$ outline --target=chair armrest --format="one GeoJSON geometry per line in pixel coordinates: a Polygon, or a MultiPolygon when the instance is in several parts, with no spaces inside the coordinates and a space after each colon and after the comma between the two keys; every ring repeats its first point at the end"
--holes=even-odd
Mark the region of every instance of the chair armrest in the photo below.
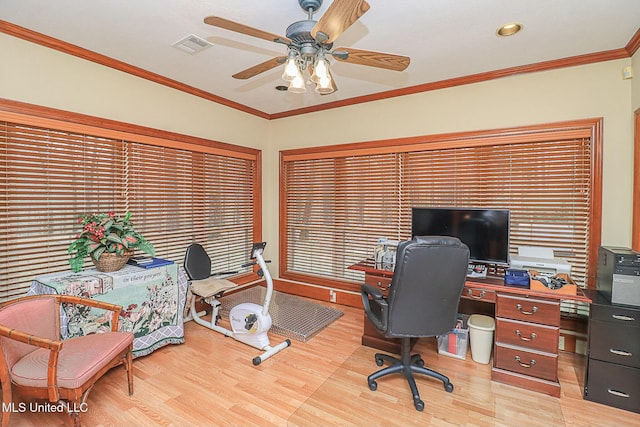
{"type": "Polygon", "coordinates": [[[112,331],[117,332],[119,327],[119,320],[120,314],[122,310],[122,306],[102,301],[81,297],[63,294],[57,295],[60,303],[65,303],[88,306],[106,310],[113,312],[112,321],[111,320],[112,331]]]}
{"type": "Polygon", "coordinates": [[[361,284],[361,292],[368,297],[370,296],[372,299],[377,300],[383,299],[384,297],[382,293],[378,288],[371,285],[364,283],[366,284],[361,284]]]}
{"type": "Polygon", "coordinates": [[[15,329],[0,325],[0,336],[27,344],[59,352],[63,345],[63,341],[57,340],[53,340],[26,333],[15,329]]]}
{"type": "Polygon", "coordinates": [[[365,312],[368,318],[378,330],[384,332],[387,328],[388,302],[380,290],[374,286],[366,284],[361,284],[361,294],[365,312]],[[371,307],[372,303],[377,306],[375,310],[371,307]]]}
{"type": "Polygon", "coordinates": [[[50,402],[57,402],[60,397],[57,385],[57,373],[58,357],[63,345],[63,341],[44,338],[0,325],[0,336],[34,346],[49,350],[49,358],[47,366],[47,388],[50,402]]]}

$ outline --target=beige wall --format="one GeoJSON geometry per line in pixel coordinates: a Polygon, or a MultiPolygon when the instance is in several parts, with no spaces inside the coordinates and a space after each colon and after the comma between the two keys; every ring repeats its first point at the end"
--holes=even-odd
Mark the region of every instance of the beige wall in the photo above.
{"type": "Polygon", "coordinates": [[[0,34],[0,49],[5,59],[0,70],[0,97],[71,111],[262,149],[263,153],[263,203],[264,239],[269,242],[267,255],[274,261],[273,268],[277,276],[279,150],[313,146],[472,130],[489,129],[597,117],[604,117],[603,244],[631,245],[631,212],[633,141],[632,106],[640,106],[640,84],[637,78],[622,81],[622,68],[633,63],[637,74],[640,67],[637,53],[634,58],[511,77],[482,83],[424,93],[272,121],[268,121],[107,68],[8,36],[0,34]]]}
{"type": "Polygon", "coordinates": [[[269,121],[140,78],[18,39],[0,33],[0,51],[3,59],[0,68],[0,97],[124,122],[196,136],[218,141],[259,148],[269,125],[269,121]],[[234,127],[233,123],[243,123],[234,127]]]}

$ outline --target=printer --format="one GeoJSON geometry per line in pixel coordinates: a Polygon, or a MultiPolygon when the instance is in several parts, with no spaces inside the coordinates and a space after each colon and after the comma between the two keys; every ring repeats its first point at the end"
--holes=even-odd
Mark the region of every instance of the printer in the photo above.
{"type": "Polygon", "coordinates": [[[535,270],[542,275],[549,276],[554,276],[562,273],[570,275],[571,271],[571,265],[566,260],[554,258],[553,248],[524,246],[518,247],[518,255],[511,256],[510,263],[510,267],[514,269],[529,270],[535,270]]]}
{"type": "Polygon", "coordinates": [[[640,306],[640,252],[635,251],[625,247],[605,246],[600,246],[598,253],[597,286],[598,291],[606,296],[612,304],[619,304],[635,306],[640,306]]]}

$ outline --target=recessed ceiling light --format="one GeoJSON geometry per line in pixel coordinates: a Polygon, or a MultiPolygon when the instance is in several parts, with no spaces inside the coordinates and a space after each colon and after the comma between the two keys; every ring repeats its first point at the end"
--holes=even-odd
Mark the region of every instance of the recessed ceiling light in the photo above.
{"type": "Polygon", "coordinates": [[[496,30],[496,35],[503,37],[510,36],[515,34],[519,32],[523,29],[523,25],[519,23],[509,23],[502,26],[496,30]]]}

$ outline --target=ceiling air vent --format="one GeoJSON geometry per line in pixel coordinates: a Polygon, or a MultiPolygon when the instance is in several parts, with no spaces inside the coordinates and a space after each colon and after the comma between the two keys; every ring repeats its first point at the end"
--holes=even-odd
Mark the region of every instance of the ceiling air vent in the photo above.
{"type": "Polygon", "coordinates": [[[213,44],[202,38],[192,34],[191,34],[171,45],[190,54],[194,54],[199,52],[211,46],[213,44]]]}

